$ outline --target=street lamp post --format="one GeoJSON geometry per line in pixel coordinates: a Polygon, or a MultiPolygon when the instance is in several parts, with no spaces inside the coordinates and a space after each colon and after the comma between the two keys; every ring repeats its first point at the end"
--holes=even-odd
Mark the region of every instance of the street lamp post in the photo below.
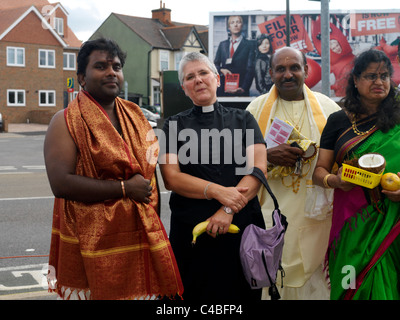
{"type": "Polygon", "coordinates": [[[286,46],[290,47],[290,13],[289,0],[286,0],[286,46]]]}
{"type": "Polygon", "coordinates": [[[330,79],[329,81],[330,75],[330,43],[329,12],[329,0],[308,0],[311,1],[321,1],[321,67],[322,89],[322,93],[330,97],[330,79]]]}

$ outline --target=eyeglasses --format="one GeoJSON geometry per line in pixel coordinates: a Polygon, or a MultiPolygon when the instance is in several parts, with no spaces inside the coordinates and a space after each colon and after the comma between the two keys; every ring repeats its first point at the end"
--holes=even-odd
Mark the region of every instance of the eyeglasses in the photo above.
{"type": "Polygon", "coordinates": [[[378,75],[379,77],[380,78],[382,82],[386,82],[386,81],[390,80],[390,75],[388,73],[378,74],[373,73],[369,73],[369,74],[362,75],[362,78],[368,81],[374,82],[378,79],[378,75]]]}

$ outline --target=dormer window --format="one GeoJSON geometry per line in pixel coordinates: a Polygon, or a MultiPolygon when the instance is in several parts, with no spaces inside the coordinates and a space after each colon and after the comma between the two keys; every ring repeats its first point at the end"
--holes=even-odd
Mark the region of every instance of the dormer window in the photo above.
{"type": "Polygon", "coordinates": [[[58,34],[63,36],[64,34],[64,20],[61,18],[59,18],[55,17],[54,20],[54,28],[55,30],[58,34]]]}

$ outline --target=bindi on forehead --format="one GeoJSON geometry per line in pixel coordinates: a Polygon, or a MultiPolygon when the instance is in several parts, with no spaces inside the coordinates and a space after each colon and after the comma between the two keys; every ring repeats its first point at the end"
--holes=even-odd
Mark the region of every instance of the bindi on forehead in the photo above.
{"type": "Polygon", "coordinates": [[[285,57],[285,62],[288,63],[290,59],[289,57],[285,57]]]}

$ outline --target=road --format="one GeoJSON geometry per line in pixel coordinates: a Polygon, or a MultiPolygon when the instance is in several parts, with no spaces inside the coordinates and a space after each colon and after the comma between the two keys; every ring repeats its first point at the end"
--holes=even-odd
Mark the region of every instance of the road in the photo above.
{"type": "MultiPolygon", "coordinates": [[[[54,199],[46,175],[43,157],[43,151],[44,133],[33,134],[25,133],[0,133],[0,283],[0,300],[21,299],[25,300],[56,299],[56,295],[47,293],[47,286],[44,275],[47,271],[48,254],[50,243],[52,216],[52,210],[54,199]]],[[[161,195],[161,217],[168,234],[169,231],[169,216],[170,212],[168,206],[169,192],[166,191],[161,179],[159,179],[161,195]]],[[[158,167],[157,172],[160,178],[158,167]]]]}

